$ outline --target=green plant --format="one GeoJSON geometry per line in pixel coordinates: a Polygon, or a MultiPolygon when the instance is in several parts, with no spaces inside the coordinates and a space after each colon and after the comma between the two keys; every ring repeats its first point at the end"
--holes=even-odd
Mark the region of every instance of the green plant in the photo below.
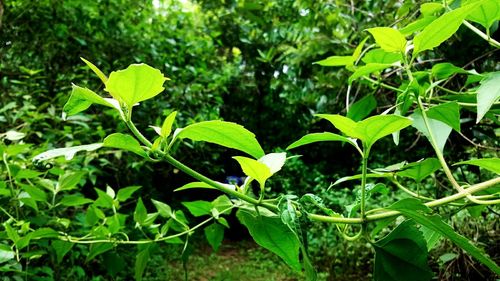
{"type": "MultiPolygon", "coordinates": [[[[367,30],[375,40],[375,44],[365,47],[366,39],[362,41],[350,56],[333,56],[316,63],[326,66],[343,66],[354,73],[349,77],[346,104],[347,116],[328,114],[315,115],[330,122],[341,134],[329,132],[311,133],[288,146],[287,150],[322,141],[342,142],[354,148],[361,163],[360,174],[339,179],[331,186],[361,180],[354,188],[355,199],[342,210],[333,210],[316,194],[295,195],[289,194],[269,198],[266,186],[268,179],[281,170],[288,158],[285,152],[266,154],[251,132],[237,124],[220,120],[199,122],[173,130],[177,112],[173,111],[160,126],[152,126],[157,135],[151,140],[143,135],[132,121],[134,106],[161,93],[166,79],[161,72],[145,64],[135,64],[107,76],[90,62],[84,61],[100,78],[111,98],[104,98],[91,90],[75,85],[64,110],[67,115],[74,115],[96,104],[116,110],[133,135],[116,132],[106,137],[103,142],[46,151],[33,158],[35,165],[44,168],[46,161],[63,156],[71,158],[80,151],[95,151],[104,147],[129,151],[151,162],[166,162],[199,181],[180,187],[177,191],[199,188],[216,189],[226,194],[211,202],[197,201],[182,203],[194,217],[209,217],[191,227],[183,211],[174,211],[165,203],[154,200],[146,204],[139,198],[135,205],[133,222],[120,212],[122,206],[140,187],[130,187],[116,191],[110,187],[95,190],[99,196],[95,201],[72,191],[82,178],[81,173],[59,172],[57,181],[41,179],[40,183],[47,191],[32,190],[16,180],[5,153],[3,158],[9,179],[2,189],[12,208],[3,211],[11,218],[3,223],[5,230],[2,247],[3,262],[19,261],[32,255],[20,255],[32,240],[47,239],[59,259],[75,244],[89,244],[87,260],[91,260],[123,244],[137,245],[134,277],[140,280],[152,253],[152,243],[184,243],[183,259],[188,255],[189,238],[193,231],[203,228],[208,241],[215,251],[221,244],[227,222],[224,218],[233,209],[238,209],[237,216],[258,244],[277,254],[295,271],[303,272],[310,281],[317,278],[308,254],[305,224],[322,222],[333,224],[342,238],[349,241],[365,239],[375,251],[374,280],[431,280],[432,273],[427,263],[428,252],[439,237],[445,237],[495,273],[500,275],[500,268],[490,257],[463,236],[455,232],[433,208],[470,208],[476,206],[497,205],[500,201],[497,188],[500,178],[493,176],[499,173],[500,161],[497,157],[470,159],[452,164],[479,166],[491,179],[470,184],[458,181],[444,154],[446,142],[452,130],[460,132],[460,107],[477,112],[476,123],[496,123],[496,107],[499,96],[500,74],[496,72],[481,74],[445,63],[436,64],[431,68],[424,68],[418,62],[431,50],[445,42],[463,24],[498,49],[500,44],[489,36],[490,26],[499,18],[496,0],[467,1],[453,10],[444,3],[426,3],[421,6],[422,17],[402,28],[376,27],[367,30]],[[233,157],[247,177],[241,185],[220,183],[196,171],[174,158],[177,145],[185,139],[213,143],[247,154],[233,157]],[[433,155],[412,163],[402,162],[370,170],[370,159],[382,138],[392,135],[395,143],[399,143],[400,131],[411,126],[429,141],[433,155]],[[87,233],[75,235],[63,227],[31,227],[28,222],[18,220],[18,203],[36,205],[37,199],[53,211],[57,205],[78,206],[87,228],[87,233]],[[393,95],[392,103],[386,112],[368,117],[374,109],[372,96],[368,95],[351,104],[350,91],[358,81],[376,87],[387,88],[393,95]],[[432,176],[446,179],[454,190],[439,198],[432,197],[434,188],[422,183],[432,176]],[[410,198],[398,198],[394,204],[375,205],[371,198],[392,192],[391,187],[410,198]],[[455,75],[466,75],[467,80],[458,92],[446,87],[446,83],[455,75]],[[387,228],[399,216],[405,217],[390,233],[379,239],[380,230],[387,228]],[[467,21],[473,21],[486,28],[485,33],[467,21]],[[146,207],[152,204],[156,209],[151,214],[146,207]],[[24,188],[29,197],[19,196],[24,188]]],[[[19,265],[1,267],[14,272],[19,271],[19,265]]],[[[5,136],[15,140],[15,135],[5,136]]]]}

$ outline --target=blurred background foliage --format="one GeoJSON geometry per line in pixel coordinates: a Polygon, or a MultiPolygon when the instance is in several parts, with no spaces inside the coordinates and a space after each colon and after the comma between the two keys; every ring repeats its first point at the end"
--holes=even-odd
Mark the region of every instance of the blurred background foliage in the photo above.
{"type": "MultiPolygon", "coordinates": [[[[93,107],[84,114],[65,119],[61,115],[63,105],[67,99],[73,83],[103,92],[101,81],[81,62],[80,56],[90,60],[106,73],[124,68],[130,64],[142,62],[159,69],[172,80],[166,82],[166,90],[158,98],[148,101],[134,113],[134,122],[151,137],[154,133],[149,125],[159,125],[172,110],[178,110],[177,126],[181,127],[196,121],[222,119],[242,124],[256,135],[266,152],[279,151],[306,133],[331,129],[326,122],[316,120],[311,116],[316,113],[344,113],[348,73],[342,69],[323,67],[312,63],[332,55],[348,55],[367,36],[366,27],[404,25],[418,16],[417,5],[423,1],[369,0],[365,1],[265,0],[92,0],[0,0],[1,21],[0,36],[0,134],[13,129],[24,134],[22,142],[32,148],[16,155],[20,168],[30,167],[29,159],[38,152],[51,148],[98,142],[112,132],[126,130],[115,113],[102,107],[93,107]]],[[[107,185],[117,188],[138,184],[143,185],[142,196],[158,198],[174,205],[181,200],[213,199],[217,193],[207,192],[173,194],[172,190],[190,179],[167,165],[146,163],[129,154],[113,151],[76,156],[77,160],[59,163],[59,168],[86,171],[86,186],[103,188],[107,185]]],[[[340,177],[357,173],[359,160],[351,149],[336,143],[327,143],[296,150],[304,157],[292,159],[270,184],[271,192],[301,194],[313,192],[323,197],[332,208],[339,208],[353,199],[350,185],[326,191],[330,184],[340,177]]],[[[364,266],[372,254],[363,252],[363,245],[338,245],[332,228],[312,227],[311,251],[329,276],[350,278],[348,272],[364,266]]],[[[435,52],[435,59],[473,68],[480,72],[484,69],[499,69],[497,53],[492,52],[483,40],[476,40],[465,28],[435,52]]],[[[188,143],[177,149],[175,154],[194,168],[223,182],[227,176],[241,176],[239,169],[231,159],[234,154],[210,144],[188,143]]],[[[402,136],[400,147],[395,147],[389,138],[378,144],[371,163],[375,167],[387,166],[403,159],[413,162],[422,158],[429,147],[423,138],[419,140],[402,136]],[[415,146],[410,156],[403,147],[415,146]]],[[[385,90],[360,82],[351,90],[351,103],[369,94],[376,96],[378,105],[373,113],[382,112],[395,96],[385,90]]],[[[495,144],[497,138],[492,126],[485,124],[470,130],[466,119],[462,133],[472,140],[486,145],[495,144]]],[[[481,150],[455,134],[449,142],[454,152],[446,157],[457,160],[481,154],[481,150]]],[[[237,226],[228,237],[235,239],[246,237],[237,226]]],[[[480,177],[479,171],[472,169],[467,172],[469,178],[480,177]]],[[[16,142],[4,138],[2,147],[16,142]]],[[[391,200],[390,195],[382,195],[380,200],[391,200]]]]}

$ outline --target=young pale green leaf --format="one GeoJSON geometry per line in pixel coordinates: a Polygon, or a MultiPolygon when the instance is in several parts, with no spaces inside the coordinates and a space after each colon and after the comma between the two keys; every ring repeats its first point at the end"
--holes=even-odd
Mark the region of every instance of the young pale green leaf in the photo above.
{"type": "Polygon", "coordinates": [[[427,210],[428,208],[422,204],[419,200],[412,198],[404,199],[387,208],[389,209],[399,211],[406,217],[411,218],[419,224],[424,226],[439,233],[443,236],[449,239],[456,245],[461,248],[473,257],[497,274],[500,274],[500,267],[481,250],[478,248],[470,241],[466,238],[455,232],[451,226],[442,221],[441,217],[437,215],[429,215],[418,212],[421,210],[427,210]]]}
{"type": "Polygon", "coordinates": [[[236,156],[232,158],[234,158],[240,165],[244,173],[251,178],[257,180],[262,188],[265,184],[265,182],[272,174],[271,169],[265,164],[253,159],[245,157],[240,156],[236,156]]]}
{"type": "Polygon", "coordinates": [[[140,250],[136,256],[135,264],[134,269],[134,277],[136,281],[142,281],[142,278],[148,262],[150,258],[150,255],[149,246],[148,246],[141,250],[140,250]]]}
{"type": "Polygon", "coordinates": [[[477,97],[477,116],[476,123],[479,123],[484,116],[490,109],[493,104],[500,98],[500,72],[495,72],[488,75],[485,79],[481,81],[481,84],[478,90],[477,97]]]}
{"type": "Polygon", "coordinates": [[[224,228],[221,224],[213,223],[204,229],[204,233],[207,240],[215,252],[217,251],[221,244],[223,240],[224,236],[224,228]]]}
{"type": "MultiPolygon", "coordinates": [[[[495,22],[495,21],[500,20],[500,2],[497,0],[483,0],[481,4],[472,11],[467,17],[467,19],[478,23],[482,25],[485,29],[489,29],[495,22]]],[[[470,2],[472,1],[467,1],[470,2]]]]}
{"type": "Polygon", "coordinates": [[[112,72],[105,84],[106,85],[105,90],[111,94],[115,99],[124,103],[130,109],[137,103],[151,98],[161,93],[164,89],[163,84],[167,79],[159,70],[145,64],[133,64],[123,70],[112,72]]]}
{"type": "Polygon", "coordinates": [[[371,94],[364,97],[350,106],[347,115],[347,117],[353,120],[354,121],[359,121],[363,119],[369,115],[376,107],[377,106],[377,102],[373,95],[372,96],[371,94]]]}
{"type": "Polygon", "coordinates": [[[430,16],[434,14],[439,12],[444,9],[443,5],[444,4],[432,2],[434,3],[423,3],[420,7],[420,11],[423,16],[430,16]]]}
{"type": "Polygon", "coordinates": [[[433,173],[441,167],[439,160],[435,158],[429,158],[422,161],[411,163],[403,167],[403,170],[396,173],[397,175],[414,179],[416,182],[420,182],[427,177],[433,173]]]}
{"type": "Polygon", "coordinates": [[[404,36],[408,36],[423,29],[436,19],[436,17],[434,16],[427,16],[422,18],[421,18],[409,24],[400,30],[400,31],[404,36]]]}
{"type": "Polygon", "coordinates": [[[344,137],[340,135],[328,132],[325,132],[321,133],[314,133],[308,134],[304,136],[300,139],[296,141],[289,145],[286,149],[288,150],[305,145],[317,142],[330,141],[337,141],[351,143],[349,144],[355,145],[351,139],[344,137]]]}
{"type": "Polygon", "coordinates": [[[366,42],[369,38],[369,36],[367,36],[361,41],[355,49],[352,55],[352,58],[355,60],[357,60],[360,56],[362,54],[363,48],[366,42]]]}
{"type": "Polygon", "coordinates": [[[269,169],[271,173],[271,174],[275,174],[277,172],[282,168],[286,161],[286,154],[287,153],[284,152],[280,153],[270,153],[265,155],[259,159],[258,158],[258,162],[260,162],[266,165],[269,169]]]}
{"type": "Polygon", "coordinates": [[[323,60],[315,62],[314,64],[318,64],[322,66],[344,66],[353,65],[355,58],[352,56],[331,56],[323,60]]]}
{"type": "Polygon", "coordinates": [[[427,260],[428,253],[425,241],[422,234],[411,220],[407,220],[398,225],[392,232],[382,239],[373,244],[375,251],[374,280],[379,281],[397,281],[401,280],[410,281],[423,281],[430,280],[433,274],[428,265],[427,260]]]}
{"type": "Polygon", "coordinates": [[[453,102],[442,103],[442,104],[432,107],[426,112],[428,117],[433,119],[438,120],[448,125],[458,132],[460,132],[460,111],[459,106],[457,102],[453,101],[453,102]]]}
{"type": "Polygon", "coordinates": [[[176,115],[177,115],[177,111],[173,111],[165,119],[161,128],[160,135],[165,138],[169,136],[171,132],[173,123],[174,123],[176,115]]]}
{"type": "Polygon", "coordinates": [[[433,66],[431,72],[434,77],[439,80],[448,78],[452,75],[459,73],[467,73],[467,71],[450,63],[446,62],[447,63],[439,63],[433,66]]]}
{"type": "Polygon", "coordinates": [[[204,201],[198,200],[199,201],[186,202],[182,202],[182,206],[183,204],[189,211],[193,216],[197,217],[211,214],[212,206],[211,202],[204,201]]]}
{"type": "Polygon", "coordinates": [[[147,153],[141,148],[140,144],[136,139],[129,135],[120,133],[113,133],[105,138],[103,143],[104,147],[108,147],[121,149],[133,152],[143,157],[147,157],[147,153]]]}
{"type": "MultiPolygon", "coordinates": [[[[433,119],[428,117],[428,122],[432,132],[432,137],[435,141],[439,150],[443,152],[446,142],[452,130],[450,126],[438,120],[433,119]]],[[[429,141],[431,140],[431,134],[427,128],[424,121],[422,114],[417,111],[410,116],[414,120],[412,126],[416,128],[420,132],[426,136],[429,141]]]]}
{"type": "Polygon", "coordinates": [[[46,151],[34,157],[32,161],[36,163],[39,162],[44,161],[62,156],[64,156],[66,160],[70,160],[74,157],[77,152],[84,151],[93,151],[98,149],[102,147],[104,145],[101,143],[95,143],[93,144],[83,145],[65,148],[60,148],[46,151]]]}
{"type": "Polygon", "coordinates": [[[87,66],[100,78],[103,83],[106,83],[108,79],[106,75],[98,68],[92,63],[84,58],[82,57],[79,58],[83,61],[84,61],[87,66]]]}
{"type": "Polygon", "coordinates": [[[399,31],[395,29],[387,27],[377,27],[368,29],[367,30],[374,38],[377,44],[384,50],[388,52],[399,52],[404,53],[406,48],[406,44],[407,42],[403,34],[399,31]]]}
{"type": "Polygon", "coordinates": [[[300,247],[300,241],[295,232],[283,223],[279,217],[273,217],[255,216],[245,210],[241,209],[237,212],[237,216],[240,221],[249,231],[256,243],[281,257],[291,268],[298,272],[301,272],[301,264],[299,259],[300,247]]]}
{"type": "Polygon", "coordinates": [[[340,115],[322,114],[315,114],[315,116],[325,119],[329,121],[340,131],[344,134],[350,137],[355,138],[359,138],[359,137],[356,133],[356,132],[355,128],[357,123],[349,118],[340,115]]]}
{"type": "Polygon", "coordinates": [[[187,184],[186,184],[174,190],[175,192],[184,190],[200,188],[209,189],[216,189],[216,188],[206,183],[202,182],[192,182],[187,184]]]}
{"type": "Polygon", "coordinates": [[[387,52],[382,49],[374,49],[369,51],[363,56],[362,61],[366,64],[378,63],[379,64],[393,64],[402,60],[402,53],[387,52]]]}
{"type": "Polygon", "coordinates": [[[428,25],[418,34],[414,37],[413,41],[414,47],[413,56],[415,56],[419,53],[426,50],[431,50],[438,46],[452,36],[458,29],[466,17],[476,5],[468,5],[446,13],[435,20],[428,25]]]}
{"type": "Polygon", "coordinates": [[[60,204],[67,207],[74,207],[83,205],[88,204],[93,202],[93,200],[86,198],[85,198],[81,195],[66,195],[61,199],[60,204]]]}
{"type": "Polygon", "coordinates": [[[141,188],[141,186],[131,186],[123,188],[122,188],[118,190],[116,197],[117,200],[121,202],[123,202],[129,199],[132,195],[135,192],[141,188]]]}
{"type": "Polygon", "coordinates": [[[384,137],[393,133],[401,130],[411,125],[412,124],[412,120],[408,118],[396,115],[377,115],[368,118],[364,120],[357,123],[356,128],[356,134],[360,140],[364,142],[367,147],[371,147],[375,142],[384,137]]]}
{"type": "Polygon", "coordinates": [[[463,164],[467,165],[471,165],[478,166],[485,169],[493,172],[497,174],[500,174],[500,158],[484,158],[480,159],[475,159],[464,161],[459,162],[454,164],[455,165],[463,165],[463,164]]]}
{"type": "Polygon", "coordinates": [[[147,218],[147,212],[146,207],[145,207],[141,198],[140,197],[137,203],[134,211],[133,218],[134,216],[134,221],[138,223],[139,225],[143,225],[147,218]]]}
{"type": "Polygon", "coordinates": [[[172,216],[172,210],[170,206],[162,202],[152,199],[151,201],[155,206],[161,216],[165,218],[168,218],[172,216]]]}
{"type": "Polygon", "coordinates": [[[114,108],[114,106],[107,101],[105,99],[89,89],[77,86],[73,84],[72,87],[72,91],[70,97],[64,106],[63,109],[67,116],[71,116],[79,113],[86,110],[93,104],[98,104],[114,108]]]}
{"type": "Polygon", "coordinates": [[[355,80],[359,78],[370,74],[379,71],[383,70],[392,66],[394,65],[390,64],[372,63],[371,63],[370,63],[356,69],[354,73],[349,77],[348,82],[350,85],[355,80]]]}
{"type": "Polygon", "coordinates": [[[182,129],[177,133],[176,138],[187,138],[196,141],[203,141],[213,143],[230,148],[236,149],[244,152],[256,158],[264,157],[264,152],[260,145],[255,138],[255,135],[242,126],[235,123],[215,120],[217,121],[208,121],[196,123],[188,126],[182,129]]]}

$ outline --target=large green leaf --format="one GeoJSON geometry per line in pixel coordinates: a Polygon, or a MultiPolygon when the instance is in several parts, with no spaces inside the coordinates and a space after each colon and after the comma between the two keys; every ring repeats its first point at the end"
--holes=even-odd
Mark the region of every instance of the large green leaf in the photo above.
{"type": "Polygon", "coordinates": [[[388,207],[388,209],[399,211],[405,216],[412,219],[418,223],[426,227],[439,233],[443,236],[449,239],[456,245],[478,260],[497,274],[500,274],[500,267],[492,260],[480,249],[475,246],[470,240],[455,232],[451,226],[442,221],[441,217],[437,215],[428,215],[424,213],[431,211],[418,200],[413,198],[406,198],[388,207]]]}
{"type": "MultiPolygon", "coordinates": [[[[450,126],[438,120],[432,119],[433,118],[428,118],[429,125],[432,132],[432,136],[435,140],[438,148],[442,153],[447,140],[452,130],[450,126]]],[[[423,134],[430,140],[431,139],[431,135],[425,124],[422,114],[417,111],[410,116],[414,119],[412,127],[414,127],[423,134]]]]}
{"type": "Polygon", "coordinates": [[[378,140],[393,133],[401,130],[411,125],[413,120],[401,116],[395,115],[376,115],[368,118],[360,122],[356,125],[356,129],[357,133],[366,146],[370,147],[378,140]]]}
{"type": "MultiPolygon", "coordinates": [[[[489,29],[495,21],[500,20],[500,1],[496,0],[480,0],[482,3],[468,14],[467,19],[478,23],[482,25],[485,29],[489,29]]],[[[470,2],[472,1],[467,1],[470,2]]]]}
{"type": "Polygon", "coordinates": [[[415,36],[413,40],[414,48],[414,56],[421,52],[425,50],[431,50],[438,46],[452,36],[458,29],[467,15],[469,14],[471,10],[476,5],[472,6],[468,5],[446,13],[441,16],[432,22],[423,29],[420,33],[415,36]]]}
{"type": "Polygon", "coordinates": [[[315,114],[315,116],[328,120],[334,126],[340,131],[344,134],[352,138],[359,138],[359,137],[356,132],[356,127],[357,123],[349,118],[340,115],[334,114],[336,115],[328,114],[315,114]]]}
{"type": "Polygon", "coordinates": [[[406,36],[410,35],[423,29],[436,19],[436,17],[434,16],[425,16],[413,22],[412,22],[400,30],[401,33],[406,36]]]}
{"type": "Polygon", "coordinates": [[[281,257],[291,268],[298,272],[301,272],[301,264],[299,259],[300,247],[300,242],[298,236],[289,227],[285,225],[279,217],[273,217],[255,216],[245,210],[241,209],[237,212],[237,216],[240,221],[249,231],[256,243],[281,257]]]}
{"type": "Polygon", "coordinates": [[[211,214],[212,206],[211,202],[204,201],[200,200],[196,201],[188,202],[182,202],[182,206],[183,204],[189,211],[192,215],[197,217],[211,214]]]}
{"type": "Polygon", "coordinates": [[[354,103],[349,107],[349,111],[347,113],[347,117],[355,121],[359,121],[370,115],[370,114],[377,106],[377,102],[373,95],[372,96],[371,94],[364,97],[358,101],[354,103]]]}
{"type": "Polygon", "coordinates": [[[255,135],[242,126],[235,123],[215,120],[217,121],[206,121],[193,124],[177,131],[176,138],[187,138],[196,141],[203,141],[213,143],[242,151],[256,158],[264,157],[264,152],[260,145],[255,138],[255,135]]]}
{"type": "Polygon", "coordinates": [[[61,263],[65,255],[70,251],[74,244],[70,242],[58,240],[53,240],[51,243],[51,247],[55,250],[56,254],[57,263],[61,263]]]}
{"type": "Polygon", "coordinates": [[[262,188],[265,184],[265,182],[272,174],[271,169],[265,164],[258,161],[254,159],[249,158],[240,156],[236,156],[232,158],[234,158],[240,165],[244,173],[251,178],[257,180],[262,188]]]}
{"type": "Polygon", "coordinates": [[[212,247],[214,251],[217,251],[221,244],[223,240],[224,236],[224,228],[221,224],[213,223],[204,229],[204,233],[207,240],[212,247]]]}
{"type": "Polygon", "coordinates": [[[47,160],[55,158],[62,156],[64,156],[66,160],[70,160],[74,157],[77,152],[84,151],[93,151],[98,149],[102,147],[104,143],[95,143],[93,144],[83,145],[65,148],[61,148],[49,150],[40,154],[39,154],[33,158],[33,162],[38,162],[47,160]]]}
{"type": "Polygon", "coordinates": [[[484,116],[490,109],[493,104],[500,98],[500,72],[495,72],[488,75],[485,79],[481,81],[481,84],[478,90],[477,97],[477,116],[476,123],[479,123],[484,116]]]}
{"type": "Polygon", "coordinates": [[[123,70],[112,72],[105,84],[106,85],[105,90],[111,94],[115,99],[124,103],[130,109],[137,103],[151,98],[159,94],[164,90],[163,85],[167,79],[159,70],[145,64],[133,64],[123,70]]]}
{"type": "Polygon", "coordinates": [[[457,102],[453,101],[453,102],[442,103],[442,104],[432,107],[426,112],[428,117],[433,119],[438,120],[448,125],[458,132],[460,132],[460,111],[459,106],[457,102]]]}
{"type": "Polygon", "coordinates": [[[438,79],[438,80],[445,79],[454,74],[459,73],[468,73],[465,70],[450,63],[446,62],[444,63],[439,63],[433,66],[431,71],[432,75],[438,79]]]}
{"type": "Polygon", "coordinates": [[[403,170],[396,173],[397,175],[414,179],[417,182],[421,182],[425,178],[437,170],[441,167],[439,160],[435,158],[429,158],[422,161],[411,163],[403,167],[403,170]]]}
{"type": "Polygon", "coordinates": [[[141,148],[140,144],[136,139],[129,135],[120,133],[113,133],[105,138],[103,144],[106,147],[116,148],[125,150],[130,151],[139,155],[143,157],[147,157],[147,153],[141,148]]]}
{"type": "Polygon", "coordinates": [[[340,135],[328,132],[325,132],[321,133],[314,133],[308,134],[304,136],[300,139],[296,141],[289,145],[286,149],[288,150],[305,145],[312,143],[318,142],[329,141],[336,141],[347,142],[353,144],[353,141],[347,138],[340,135]]]}
{"type": "Polygon", "coordinates": [[[500,174],[500,158],[483,158],[481,159],[474,159],[460,162],[453,164],[456,165],[460,165],[464,164],[469,165],[475,165],[493,172],[497,174],[500,174]]]}
{"type": "Polygon", "coordinates": [[[63,111],[69,116],[77,114],[89,108],[93,104],[98,104],[114,108],[114,106],[107,101],[105,99],[89,89],[77,86],[78,85],[72,85],[72,91],[70,97],[64,106],[63,111]]]}
{"type": "Polygon", "coordinates": [[[423,3],[420,7],[420,11],[423,16],[430,16],[444,9],[444,7],[442,3],[423,3]]]}
{"type": "Polygon", "coordinates": [[[411,219],[403,222],[384,238],[373,244],[375,251],[374,280],[379,281],[397,281],[401,280],[410,281],[423,281],[430,280],[432,276],[432,272],[429,267],[427,261],[428,253],[426,243],[422,234],[411,219]]]}
{"type": "Polygon", "coordinates": [[[318,64],[322,66],[341,66],[352,65],[354,62],[355,58],[352,56],[332,56],[323,60],[315,62],[315,64],[318,64]]]}
{"type": "Polygon", "coordinates": [[[378,45],[384,50],[388,52],[399,52],[404,53],[405,51],[407,41],[401,32],[395,29],[388,27],[377,27],[371,28],[366,30],[371,33],[375,40],[378,45]]]}

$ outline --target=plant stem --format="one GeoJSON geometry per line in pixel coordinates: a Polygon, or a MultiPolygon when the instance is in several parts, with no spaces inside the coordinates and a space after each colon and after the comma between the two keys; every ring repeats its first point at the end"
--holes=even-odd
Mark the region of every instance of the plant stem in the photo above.
{"type": "Polygon", "coordinates": [[[464,19],[463,24],[467,27],[472,31],[485,40],[493,46],[497,48],[500,48],[500,42],[497,41],[486,34],[471,24],[465,20],[464,19]]]}
{"type": "Polygon", "coordinates": [[[367,146],[363,145],[363,149],[362,168],[361,191],[361,199],[360,208],[361,218],[364,219],[365,217],[365,201],[366,187],[367,171],[367,167],[368,159],[370,151],[370,147],[365,147],[367,146]]]}
{"type": "Polygon", "coordinates": [[[127,123],[126,124],[131,131],[145,146],[150,147],[152,146],[152,144],[137,128],[134,123],[130,120],[129,120],[125,122],[127,123]]]}

